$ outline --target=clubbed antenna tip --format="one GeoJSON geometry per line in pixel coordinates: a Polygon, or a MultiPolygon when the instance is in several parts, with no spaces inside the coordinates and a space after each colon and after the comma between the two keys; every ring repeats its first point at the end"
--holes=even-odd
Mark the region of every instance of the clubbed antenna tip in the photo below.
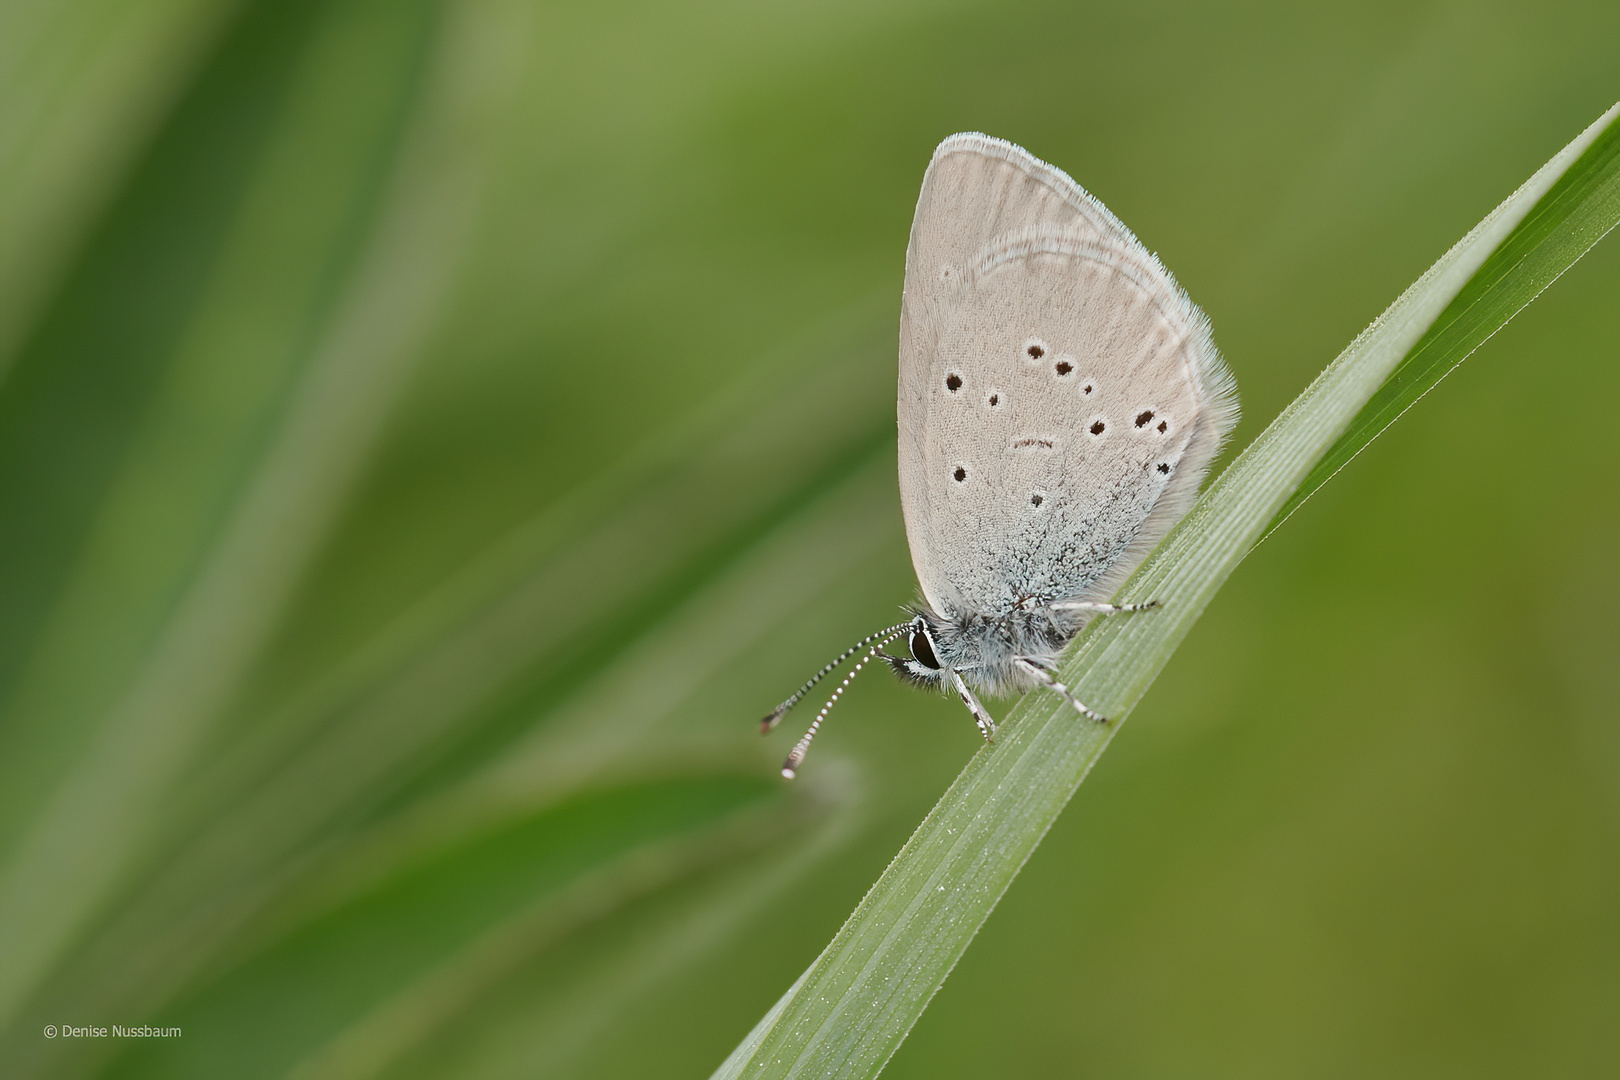
{"type": "Polygon", "coordinates": [[[790,706],[785,703],[763,718],[760,723],[760,731],[762,735],[769,734],[780,721],[790,706]]]}

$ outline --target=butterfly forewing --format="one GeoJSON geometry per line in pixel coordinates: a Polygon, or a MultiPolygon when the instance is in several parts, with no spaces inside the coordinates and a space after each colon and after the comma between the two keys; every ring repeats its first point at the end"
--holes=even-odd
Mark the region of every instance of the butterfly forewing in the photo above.
{"type": "Polygon", "coordinates": [[[1090,597],[1118,582],[1185,508],[1235,411],[1206,322],[1151,255],[1104,208],[1061,173],[1006,143],[973,134],[942,143],[924,181],[908,255],[902,319],[899,409],[901,493],[913,559],[926,600],[941,614],[1002,613],[1021,601],[1090,597]]]}

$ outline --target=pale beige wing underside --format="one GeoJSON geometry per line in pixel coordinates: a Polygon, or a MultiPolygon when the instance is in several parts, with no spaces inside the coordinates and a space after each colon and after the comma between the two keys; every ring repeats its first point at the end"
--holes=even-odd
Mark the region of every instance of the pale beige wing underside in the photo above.
{"type": "Polygon", "coordinates": [[[1003,613],[1022,601],[1091,598],[1111,592],[1190,504],[1212,457],[1236,420],[1235,391],[1211,340],[1207,322],[1160,265],[1110,213],[1063,174],[1010,144],[980,135],[958,135],[941,143],[925,177],[908,251],[901,331],[899,406],[901,495],[913,560],[926,601],[942,614],[1003,613]]]}

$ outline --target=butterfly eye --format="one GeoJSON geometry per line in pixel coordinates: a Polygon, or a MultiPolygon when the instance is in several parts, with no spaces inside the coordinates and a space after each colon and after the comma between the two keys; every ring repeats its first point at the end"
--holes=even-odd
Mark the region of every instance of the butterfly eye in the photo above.
{"type": "Polygon", "coordinates": [[[911,636],[910,645],[914,658],[923,665],[933,670],[939,670],[941,666],[933,650],[932,645],[926,633],[921,630],[916,630],[911,636]]]}

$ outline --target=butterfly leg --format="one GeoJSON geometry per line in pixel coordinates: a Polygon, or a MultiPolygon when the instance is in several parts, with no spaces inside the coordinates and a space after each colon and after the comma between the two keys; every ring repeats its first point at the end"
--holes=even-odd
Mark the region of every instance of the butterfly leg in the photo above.
{"type": "Polygon", "coordinates": [[[956,670],[951,670],[950,677],[952,684],[962,700],[972,713],[986,741],[992,741],[995,731],[995,724],[989,713],[979,701],[956,670]]]}
{"type": "Polygon", "coordinates": [[[1034,658],[1020,657],[1014,660],[1019,668],[1029,674],[1044,686],[1058,694],[1081,714],[1092,720],[1105,724],[1110,723],[1107,719],[1086,706],[1073,696],[1068,687],[1056,679],[1052,671],[1043,663],[1034,658]]]}
{"type": "Polygon", "coordinates": [[[1104,602],[1080,601],[1059,601],[1049,605],[1055,610],[1093,614],[1110,614],[1128,612],[1137,612],[1156,609],[1162,606],[1161,601],[1154,600],[1146,602],[1120,605],[1104,602]]]}

